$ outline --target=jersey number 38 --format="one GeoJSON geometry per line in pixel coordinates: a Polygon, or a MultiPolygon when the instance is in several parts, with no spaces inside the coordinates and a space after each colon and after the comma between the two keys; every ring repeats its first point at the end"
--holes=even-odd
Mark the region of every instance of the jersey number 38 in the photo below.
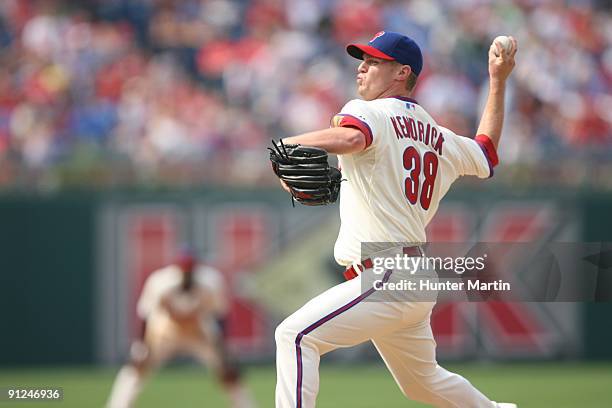
{"type": "Polygon", "coordinates": [[[403,153],[403,164],[405,169],[409,172],[408,176],[405,180],[405,194],[409,202],[414,205],[419,201],[421,206],[425,211],[429,209],[434,189],[435,180],[437,175],[438,165],[438,158],[436,154],[432,152],[426,152],[421,160],[418,150],[410,145],[403,153]],[[420,179],[421,171],[424,177],[422,185],[420,185],[420,179]]]}

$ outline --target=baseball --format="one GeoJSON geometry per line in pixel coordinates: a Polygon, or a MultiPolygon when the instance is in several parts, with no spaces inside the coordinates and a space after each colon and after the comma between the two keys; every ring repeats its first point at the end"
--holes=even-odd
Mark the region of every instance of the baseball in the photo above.
{"type": "MultiPolygon", "coordinates": [[[[510,37],[506,36],[498,36],[493,40],[494,44],[496,42],[500,44],[506,51],[508,54],[511,50],[513,45],[511,40],[510,37]]],[[[496,56],[499,56],[497,52],[496,48],[494,48],[494,52],[496,56]]]]}

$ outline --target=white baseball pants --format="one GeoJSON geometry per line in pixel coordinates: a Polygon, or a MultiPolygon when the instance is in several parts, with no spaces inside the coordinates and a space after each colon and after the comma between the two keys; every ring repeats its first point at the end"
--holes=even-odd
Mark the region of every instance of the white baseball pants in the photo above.
{"type": "MultiPolygon", "coordinates": [[[[438,365],[435,356],[436,345],[430,326],[430,315],[435,302],[419,299],[416,292],[412,301],[377,301],[371,300],[374,289],[362,288],[362,276],[340,284],[315,297],[286,319],[277,327],[275,335],[277,350],[276,359],[277,369],[276,408],[314,408],[319,387],[319,357],[337,348],[349,347],[371,340],[380,354],[401,390],[406,397],[438,407],[475,408],[491,408],[497,406],[461,376],[448,371],[438,365]]],[[[393,273],[388,272],[384,277],[393,281],[393,273]]]]}

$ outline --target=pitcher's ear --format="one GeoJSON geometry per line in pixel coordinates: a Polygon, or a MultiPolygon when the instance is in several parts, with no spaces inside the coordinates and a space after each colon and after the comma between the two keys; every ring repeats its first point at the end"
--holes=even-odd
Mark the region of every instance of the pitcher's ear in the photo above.
{"type": "Polygon", "coordinates": [[[411,67],[407,65],[400,65],[399,77],[398,79],[403,81],[408,79],[409,78],[412,71],[411,67]]]}

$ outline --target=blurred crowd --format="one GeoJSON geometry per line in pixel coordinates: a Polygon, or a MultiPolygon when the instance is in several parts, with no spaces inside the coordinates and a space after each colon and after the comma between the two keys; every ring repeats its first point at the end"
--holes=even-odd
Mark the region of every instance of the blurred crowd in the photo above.
{"type": "Polygon", "coordinates": [[[408,34],[421,45],[426,62],[414,97],[443,125],[469,136],[476,130],[486,88],[487,50],[494,36],[511,33],[519,40],[518,64],[509,88],[505,136],[499,153],[504,164],[519,170],[506,172],[530,181],[537,173],[578,184],[594,178],[590,167],[610,165],[612,152],[612,14],[606,1],[517,0],[510,2],[479,0],[88,0],[4,0],[0,2],[0,186],[7,188],[51,188],[77,186],[238,184],[271,181],[265,149],[271,139],[328,126],[330,118],[355,94],[356,61],[347,56],[343,47],[351,41],[367,41],[381,28],[408,34]]]}

